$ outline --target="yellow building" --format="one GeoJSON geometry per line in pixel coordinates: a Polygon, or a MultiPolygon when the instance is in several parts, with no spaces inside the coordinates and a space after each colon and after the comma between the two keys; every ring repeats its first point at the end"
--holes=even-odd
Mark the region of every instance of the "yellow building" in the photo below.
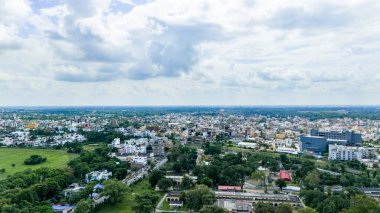
{"type": "Polygon", "coordinates": [[[276,139],[285,139],[286,136],[285,133],[279,133],[281,134],[276,134],[276,139]]]}
{"type": "Polygon", "coordinates": [[[27,125],[26,123],[26,128],[32,129],[36,129],[38,126],[38,124],[36,123],[28,123],[27,125]]]}

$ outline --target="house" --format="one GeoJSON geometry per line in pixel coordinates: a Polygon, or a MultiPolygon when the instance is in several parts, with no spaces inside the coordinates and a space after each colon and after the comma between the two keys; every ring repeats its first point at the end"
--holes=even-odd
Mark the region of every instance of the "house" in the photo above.
{"type": "MultiPolygon", "coordinates": [[[[165,178],[172,179],[174,183],[175,184],[181,185],[179,184],[181,184],[184,177],[184,176],[177,175],[166,175],[165,178]]],[[[194,182],[198,181],[197,180],[197,176],[193,176],[187,175],[185,174],[185,176],[186,176],[192,180],[194,182]]]]}
{"type": "Polygon", "coordinates": [[[86,173],[85,179],[87,183],[91,182],[92,181],[96,181],[107,180],[111,178],[112,176],[112,172],[108,172],[107,170],[102,170],[104,171],[93,171],[87,174],[86,173]]]}
{"type": "Polygon", "coordinates": [[[183,201],[179,201],[175,200],[176,201],[169,201],[169,206],[172,208],[181,208],[183,205],[183,201]]]}
{"type": "Polygon", "coordinates": [[[121,143],[120,138],[116,138],[111,142],[111,146],[114,148],[120,148],[121,147],[121,143]]]}
{"type": "Polygon", "coordinates": [[[292,180],[291,176],[287,171],[283,170],[281,170],[279,174],[279,179],[282,179],[286,181],[291,181],[292,180]]]}
{"type": "Polygon", "coordinates": [[[96,184],[93,188],[94,191],[99,190],[100,190],[104,189],[104,185],[97,183],[99,184],[96,184]]]}
{"type": "Polygon", "coordinates": [[[238,145],[239,147],[246,148],[255,149],[257,148],[257,144],[256,143],[244,142],[239,142],[238,145]]]}
{"type": "Polygon", "coordinates": [[[240,191],[242,190],[241,186],[224,186],[220,185],[219,187],[218,185],[218,190],[221,191],[240,191]]]}
{"type": "Polygon", "coordinates": [[[74,183],[70,185],[69,186],[69,187],[64,190],[63,190],[65,198],[70,197],[72,194],[77,193],[86,188],[84,186],[80,186],[78,183],[74,183]]]}
{"type": "Polygon", "coordinates": [[[54,205],[53,204],[52,209],[54,212],[65,213],[73,213],[75,209],[76,206],[74,205],[54,205]]]}
{"type": "Polygon", "coordinates": [[[358,189],[366,195],[373,198],[374,199],[379,202],[380,202],[380,188],[367,188],[363,187],[358,189]]]}
{"type": "Polygon", "coordinates": [[[166,199],[167,202],[174,201],[180,201],[180,197],[181,193],[180,191],[170,191],[167,195],[165,199],[166,199]]]}

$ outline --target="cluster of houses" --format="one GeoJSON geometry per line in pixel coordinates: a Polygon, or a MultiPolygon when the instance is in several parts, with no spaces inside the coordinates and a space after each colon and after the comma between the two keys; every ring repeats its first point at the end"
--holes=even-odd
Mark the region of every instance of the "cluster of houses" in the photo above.
{"type": "Polygon", "coordinates": [[[161,158],[165,156],[165,147],[168,143],[168,139],[164,137],[163,138],[157,137],[151,138],[144,138],[132,139],[121,142],[120,138],[115,138],[112,142],[110,146],[117,151],[112,153],[112,156],[116,157],[121,160],[125,161],[129,161],[130,163],[135,164],[140,166],[146,166],[148,163],[148,159],[161,158]]]}
{"type": "MultiPolygon", "coordinates": [[[[102,196],[101,193],[104,189],[104,184],[103,186],[102,181],[112,178],[112,172],[110,172],[106,170],[101,170],[103,171],[93,171],[85,175],[85,183],[96,182],[92,189],[92,193],[91,193],[87,196],[91,199],[92,199],[94,207],[101,204],[105,202],[109,199],[109,196],[102,196]]],[[[65,198],[68,198],[72,196],[77,193],[79,193],[83,190],[86,189],[86,185],[82,185],[78,183],[74,183],[62,191],[65,198]]],[[[53,211],[63,213],[70,213],[75,212],[75,205],[67,204],[69,205],[53,205],[52,208],[53,211]]]]}

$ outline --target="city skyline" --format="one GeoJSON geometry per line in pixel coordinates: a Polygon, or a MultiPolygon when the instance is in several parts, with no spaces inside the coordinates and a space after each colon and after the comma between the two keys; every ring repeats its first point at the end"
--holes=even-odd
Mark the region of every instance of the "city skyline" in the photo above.
{"type": "Polygon", "coordinates": [[[0,0],[0,106],[195,106],[295,106],[380,105],[380,74],[379,70],[380,38],[380,2],[368,0],[330,1],[325,0],[312,2],[298,1],[174,1],[92,0],[85,1],[65,0],[0,0]]]}

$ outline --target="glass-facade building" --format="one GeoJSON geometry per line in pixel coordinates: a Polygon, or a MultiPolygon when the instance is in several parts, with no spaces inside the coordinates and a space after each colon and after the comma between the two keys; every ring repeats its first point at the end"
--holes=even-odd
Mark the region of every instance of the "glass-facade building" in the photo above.
{"type": "Polygon", "coordinates": [[[362,139],[361,134],[346,130],[340,131],[321,131],[317,129],[311,129],[310,133],[311,134],[307,136],[303,135],[300,138],[300,148],[302,152],[307,150],[319,154],[328,150],[328,144],[333,144],[346,145],[357,146],[361,145],[362,139]]]}

